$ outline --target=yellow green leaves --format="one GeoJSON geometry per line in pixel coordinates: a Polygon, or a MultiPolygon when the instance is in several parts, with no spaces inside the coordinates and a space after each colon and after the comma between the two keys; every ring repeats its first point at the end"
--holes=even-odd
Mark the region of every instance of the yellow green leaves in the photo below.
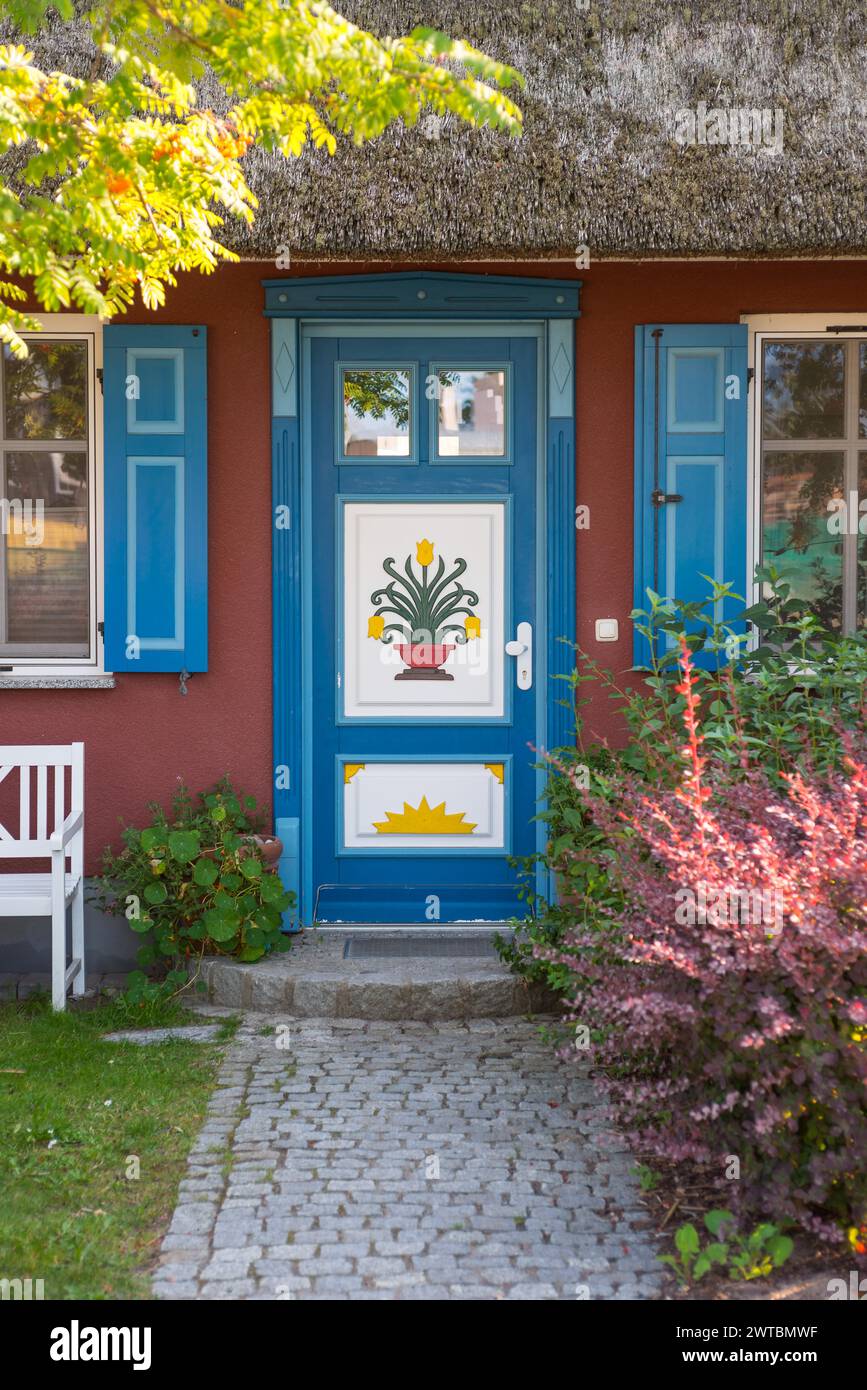
{"type": "MultiPolygon", "coordinates": [[[[253,143],[288,157],[299,157],[307,143],[334,153],[339,132],[359,143],[374,138],[397,120],[413,126],[425,110],[520,135],[521,113],[503,90],[522,81],[515,71],[432,29],[417,29],[410,36],[382,41],[349,23],[327,5],[265,0],[239,5],[222,0],[96,1],[84,16],[112,75],[91,80],[40,70],[24,45],[0,46],[0,152],[27,143],[33,152],[13,183],[0,181],[0,273],[32,279],[37,297],[48,310],[73,307],[108,318],[124,310],[139,294],[146,307],[158,307],[181,271],[211,272],[223,261],[238,259],[218,239],[224,213],[251,222],[257,205],[239,162],[253,143]],[[231,107],[225,118],[199,105],[194,84],[209,69],[231,107]]],[[[18,355],[27,355],[21,334],[39,326],[16,306],[21,295],[0,284],[0,338],[18,355]]],[[[6,9],[21,29],[34,33],[52,8],[66,21],[73,16],[69,0],[50,6],[43,0],[11,0],[6,9]]]]}

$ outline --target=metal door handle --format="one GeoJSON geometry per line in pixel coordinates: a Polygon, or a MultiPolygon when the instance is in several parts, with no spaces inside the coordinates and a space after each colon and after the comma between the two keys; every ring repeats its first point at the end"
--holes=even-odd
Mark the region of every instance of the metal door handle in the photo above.
{"type": "Polygon", "coordinates": [[[504,647],[507,654],[517,658],[516,671],[516,682],[519,690],[528,690],[532,687],[533,641],[532,625],[527,621],[517,624],[516,638],[507,642],[504,647]]]}

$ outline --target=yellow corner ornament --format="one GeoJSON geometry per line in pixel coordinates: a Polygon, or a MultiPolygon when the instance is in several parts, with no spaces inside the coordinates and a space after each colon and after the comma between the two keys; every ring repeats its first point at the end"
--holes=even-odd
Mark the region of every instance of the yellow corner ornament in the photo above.
{"type": "Polygon", "coordinates": [[[384,617],[380,615],[373,615],[368,618],[368,638],[379,639],[382,637],[384,626],[384,617]]]}
{"type": "Polygon", "coordinates": [[[418,563],[422,568],[426,568],[432,563],[434,556],[434,548],[433,543],[426,539],[417,542],[416,558],[418,563]]]}

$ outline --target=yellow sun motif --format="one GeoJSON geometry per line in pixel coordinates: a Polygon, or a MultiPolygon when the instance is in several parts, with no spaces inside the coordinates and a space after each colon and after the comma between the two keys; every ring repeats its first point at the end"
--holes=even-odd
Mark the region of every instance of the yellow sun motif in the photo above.
{"type": "Polygon", "coordinates": [[[434,543],[424,538],[423,540],[417,542],[417,549],[416,556],[417,562],[421,567],[426,568],[432,563],[434,556],[434,543]]]}
{"type": "Polygon", "coordinates": [[[404,802],[402,813],[386,811],[387,820],[383,822],[374,822],[374,828],[381,834],[429,834],[434,835],[471,834],[477,825],[464,820],[466,812],[446,813],[444,801],[431,809],[426,799],[423,795],[417,809],[404,802]]]}

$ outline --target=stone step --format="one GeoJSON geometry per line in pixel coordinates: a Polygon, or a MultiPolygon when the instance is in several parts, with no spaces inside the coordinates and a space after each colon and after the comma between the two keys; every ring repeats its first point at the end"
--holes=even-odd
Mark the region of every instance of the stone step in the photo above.
{"type": "Polygon", "coordinates": [[[295,1017],[379,1020],[451,1020],[477,1018],[502,1018],[557,1010],[558,999],[540,985],[531,985],[513,973],[497,957],[415,956],[408,958],[345,958],[344,950],[349,933],[308,931],[297,937],[290,952],[251,965],[220,958],[206,959],[200,970],[212,1004],[295,1017]]]}

